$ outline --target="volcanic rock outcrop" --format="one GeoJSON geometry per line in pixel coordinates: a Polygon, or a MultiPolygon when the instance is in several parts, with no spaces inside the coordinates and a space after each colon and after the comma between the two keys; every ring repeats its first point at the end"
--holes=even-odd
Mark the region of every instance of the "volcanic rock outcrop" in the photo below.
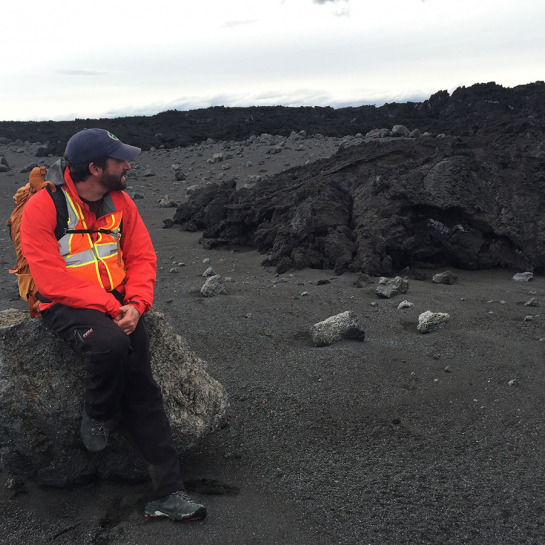
{"type": "MultiPolygon", "coordinates": [[[[146,475],[146,468],[128,441],[121,419],[116,424],[108,447],[100,453],[90,453],[86,451],[79,437],[85,375],[83,363],[77,354],[57,336],[48,331],[38,319],[31,320],[26,312],[12,309],[0,312],[0,459],[3,467],[13,474],[33,479],[42,484],[60,486],[81,483],[97,477],[112,477],[126,479],[140,479],[146,475]]],[[[146,320],[150,334],[150,347],[154,376],[162,389],[166,411],[170,419],[174,438],[179,452],[191,448],[205,435],[217,429],[221,423],[228,405],[226,393],[221,385],[207,374],[204,362],[190,351],[180,336],[176,335],[160,313],[150,312],[146,320]]]]}
{"type": "Polygon", "coordinates": [[[450,266],[468,269],[503,267],[528,270],[545,268],[545,219],[542,212],[545,204],[545,145],[542,139],[519,133],[512,126],[506,135],[498,133],[496,138],[465,137],[368,139],[361,145],[339,150],[333,157],[281,173],[251,188],[236,189],[234,182],[207,185],[178,207],[172,222],[187,230],[203,230],[203,243],[210,247],[227,242],[254,247],[268,255],[263,264],[275,266],[278,273],[305,267],[331,269],[339,273],[349,270],[387,276],[406,267],[450,266]]]}

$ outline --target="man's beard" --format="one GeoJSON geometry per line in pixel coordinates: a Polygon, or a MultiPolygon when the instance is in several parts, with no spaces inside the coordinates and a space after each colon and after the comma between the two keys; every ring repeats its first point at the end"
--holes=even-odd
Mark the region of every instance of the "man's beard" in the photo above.
{"type": "Polygon", "coordinates": [[[126,172],[120,175],[116,175],[104,172],[100,180],[100,184],[109,191],[125,190],[127,186],[126,179],[124,179],[126,172]]]}

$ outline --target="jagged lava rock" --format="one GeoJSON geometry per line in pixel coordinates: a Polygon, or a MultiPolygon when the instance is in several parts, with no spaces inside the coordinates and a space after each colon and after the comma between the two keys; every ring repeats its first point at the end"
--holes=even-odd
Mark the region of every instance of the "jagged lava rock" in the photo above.
{"type": "Polygon", "coordinates": [[[235,184],[208,185],[178,207],[173,221],[190,230],[202,230],[207,247],[228,243],[253,247],[269,255],[263,264],[274,266],[279,273],[306,267],[333,270],[339,274],[347,270],[385,277],[405,268],[453,267],[472,270],[500,267],[533,270],[545,270],[545,222],[542,211],[545,206],[545,159],[541,138],[520,138],[498,135],[497,139],[469,137],[369,139],[361,144],[341,149],[332,157],[277,174],[258,187],[236,189],[235,184]]]}

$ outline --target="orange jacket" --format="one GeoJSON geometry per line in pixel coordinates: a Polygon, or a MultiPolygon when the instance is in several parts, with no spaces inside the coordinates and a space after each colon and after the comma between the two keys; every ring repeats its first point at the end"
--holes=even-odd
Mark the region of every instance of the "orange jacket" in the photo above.
{"type": "MultiPolygon", "coordinates": [[[[119,271],[112,276],[113,261],[117,262],[117,253],[109,266],[104,259],[96,259],[93,263],[94,273],[79,274],[61,254],[60,249],[63,239],[57,241],[54,232],[57,221],[57,213],[53,201],[47,191],[40,191],[29,200],[24,208],[20,234],[22,251],[27,260],[39,293],[53,302],[40,304],[40,310],[44,310],[56,302],[72,307],[95,309],[113,317],[117,316],[121,305],[111,292],[114,288],[123,295],[125,304],[132,302],[141,314],[150,309],[153,301],[153,292],[156,276],[156,255],[147,230],[134,203],[124,191],[109,192],[105,197],[113,208],[113,212],[97,219],[86,204],[80,199],[68,170],[59,160],[49,170],[46,178],[64,189],[75,206],[83,215],[77,222],[89,230],[108,229],[114,224],[122,223],[122,232],[119,242],[125,276],[120,284],[116,285],[121,278],[119,271]]],[[[95,246],[102,243],[111,244],[111,240],[107,240],[103,234],[95,233],[89,235],[76,234],[71,237],[92,237],[95,246]]]]}

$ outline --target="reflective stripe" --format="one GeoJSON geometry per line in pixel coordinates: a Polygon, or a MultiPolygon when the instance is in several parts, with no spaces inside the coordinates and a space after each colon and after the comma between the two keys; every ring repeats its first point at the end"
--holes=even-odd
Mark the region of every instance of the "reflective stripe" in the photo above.
{"type": "Polygon", "coordinates": [[[75,254],[70,254],[66,256],[63,256],[67,267],[74,266],[85,265],[95,260],[94,254],[92,250],[85,251],[79,252],[75,254]]]}

